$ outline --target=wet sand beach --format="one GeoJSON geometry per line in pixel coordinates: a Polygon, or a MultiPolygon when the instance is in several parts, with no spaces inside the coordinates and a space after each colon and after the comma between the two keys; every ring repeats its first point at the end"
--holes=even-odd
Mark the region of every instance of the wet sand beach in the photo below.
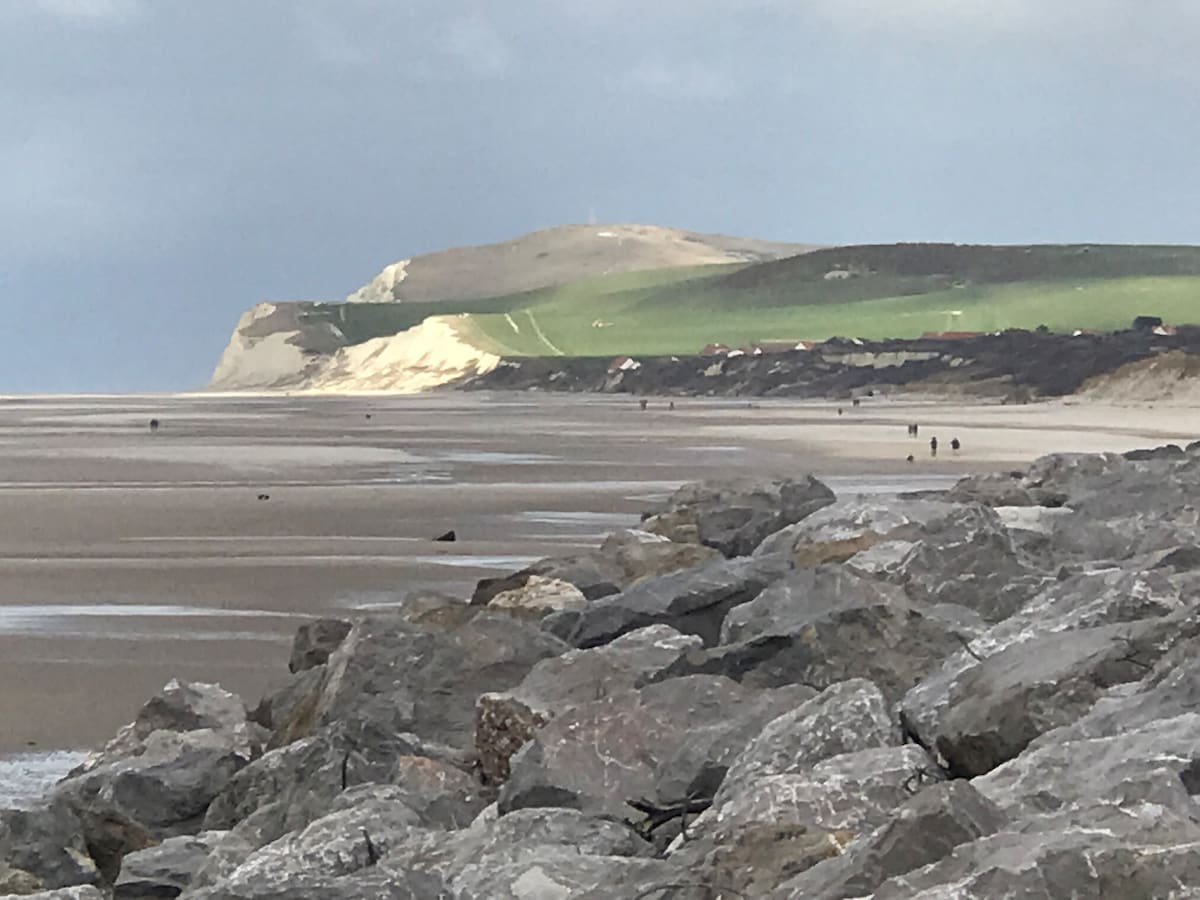
{"type": "Polygon", "coordinates": [[[1020,465],[1046,452],[1119,450],[1195,439],[1200,422],[1192,411],[1116,408],[1093,405],[970,406],[875,400],[837,415],[837,403],[677,399],[675,411],[655,398],[644,413],[631,397],[445,394],[410,397],[279,397],[163,396],[0,398],[0,755],[90,747],[104,741],[171,677],[219,682],[251,702],[284,681],[291,633],[307,617],[388,606],[413,589],[434,589],[468,597],[476,580],[548,555],[594,546],[608,531],[637,524],[639,511],[685,481],[734,475],[773,476],[815,472],[842,494],[942,486],[963,473],[1020,465]],[[930,460],[927,439],[937,433],[943,449],[930,460]],[[459,534],[454,544],[429,539],[451,528],[459,534]],[[909,421],[922,423],[919,439],[906,436],[909,421]],[[948,449],[954,435],[964,443],[959,456],[948,449]]]}

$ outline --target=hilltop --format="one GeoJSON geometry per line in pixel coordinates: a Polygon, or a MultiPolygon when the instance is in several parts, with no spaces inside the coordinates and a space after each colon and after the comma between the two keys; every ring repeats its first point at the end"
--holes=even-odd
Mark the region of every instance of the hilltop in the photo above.
{"type": "Polygon", "coordinates": [[[838,336],[870,340],[915,339],[929,332],[991,333],[1011,329],[1116,331],[1127,327],[1136,315],[1156,315],[1172,323],[1200,322],[1200,248],[1183,246],[894,244],[822,248],[698,234],[647,226],[565,226],[500,244],[451,250],[394,264],[344,302],[258,305],[243,317],[214,375],[213,387],[409,391],[490,371],[503,359],[534,357],[694,356],[710,342],[740,347],[760,342],[822,341],[838,336]]]}

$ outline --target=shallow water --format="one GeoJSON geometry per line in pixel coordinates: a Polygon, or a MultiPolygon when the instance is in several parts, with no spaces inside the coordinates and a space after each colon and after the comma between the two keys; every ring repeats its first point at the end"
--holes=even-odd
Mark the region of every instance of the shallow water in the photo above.
{"type": "Polygon", "coordinates": [[[0,808],[29,808],[73,768],[82,762],[87,754],[82,751],[57,750],[45,752],[32,752],[4,755],[0,755],[0,808]]]}

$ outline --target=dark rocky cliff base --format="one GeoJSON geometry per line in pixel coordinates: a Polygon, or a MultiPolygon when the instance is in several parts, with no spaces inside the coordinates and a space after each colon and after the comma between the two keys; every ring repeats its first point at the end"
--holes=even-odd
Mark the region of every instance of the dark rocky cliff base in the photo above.
{"type": "Polygon", "coordinates": [[[710,356],[638,358],[639,368],[610,371],[611,359],[550,357],[508,359],[493,371],[463,385],[470,390],[500,389],[630,393],[634,394],[783,396],[809,398],[848,398],[872,391],[888,392],[902,389],[921,392],[1002,398],[1019,401],[1072,394],[1089,378],[1110,373],[1126,364],[1173,350],[1200,356],[1200,327],[1184,327],[1174,335],[1156,335],[1148,331],[1069,335],[1013,330],[997,334],[948,340],[926,339],[861,342],[835,339],[808,349],[728,357],[710,356]]]}

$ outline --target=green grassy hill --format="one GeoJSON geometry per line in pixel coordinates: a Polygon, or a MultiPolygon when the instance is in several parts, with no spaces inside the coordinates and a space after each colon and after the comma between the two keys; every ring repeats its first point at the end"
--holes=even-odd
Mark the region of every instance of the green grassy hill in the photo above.
{"type": "Polygon", "coordinates": [[[647,271],[592,279],[559,287],[487,299],[455,302],[315,307],[308,315],[334,318],[352,342],[401,330],[432,314],[466,313],[465,332],[480,345],[505,355],[564,356],[694,354],[706,343],[719,341],[734,346],[762,340],[822,339],[834,336],[872,338],[915,337],[927,331],[988,331],[1044,325],[1055,331],[1125,329],[1138,314],[1158,315],[1173,323],[1200,323],[1200,248],[1105,246],[982,247],[920,244],[832,248],[772,262],[647,271]]]}

